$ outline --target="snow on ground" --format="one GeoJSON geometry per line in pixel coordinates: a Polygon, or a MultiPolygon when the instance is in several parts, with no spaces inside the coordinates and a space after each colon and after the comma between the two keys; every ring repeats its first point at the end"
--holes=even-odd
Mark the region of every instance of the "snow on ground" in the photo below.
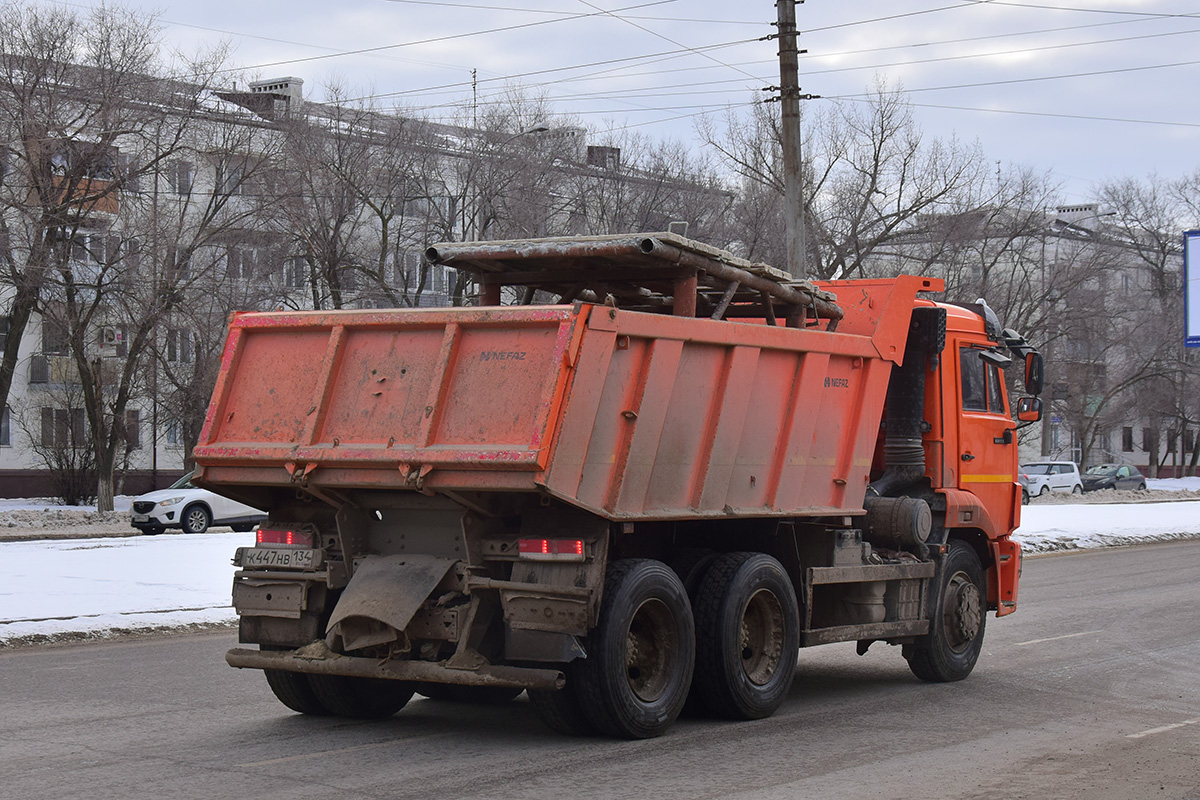
{"type": "Polygon", "coordinates": [[[1147,479],[1146,483],[1149,490],[1182,491],[1200,491],[1200,476],[1172,479],[1147,479]]]}
{"type": "Polygon", "coordinates": [[[65,634],[103,635],[109,633],[231,622],[236,618],[229,601],[234,570],[231,561],[237,547],[254,545],[254,533],[210,533],[198,535],[167,535],[148,537],[0,542],[0,643],[60,637],[65,634]]]}
{"type": "MultiPolygon", "coordinates": [[[[234,569],[231,560],[237,547],[253,545],[253,533],[209,533],[200,535],[114,536],[95,538],[0,541],[0,646],[65,638],[101,637],[120,633],[229,623],[237,619],[229,603],[234,569]]],[[[1103,503],[1112,494],[1103,492],[1055,505],[1051,496],[1022,509],[1022,525],[1015,534],[1026,554],[1200,537],[1200,499],[1171,502],[1103,503]]],[[[44,500],[0,500],[0,511],[45,511],[47,529],[61,516],[95,511],[84,507],[65,508],[44,500]]],[[[1200,478],[1149,481],[1152,491],[1200,491],[1200,478]]]]}
{"type": "Polygon", "coordinates": [[[1092,548],[1200,537],[1200,499],[1176,502],[1117,504],[1096,504],[1032,505],[1022,508],[1022,525],[1012,536],[1021,542],[1025,554],[1069,549],[1092,548]]]}

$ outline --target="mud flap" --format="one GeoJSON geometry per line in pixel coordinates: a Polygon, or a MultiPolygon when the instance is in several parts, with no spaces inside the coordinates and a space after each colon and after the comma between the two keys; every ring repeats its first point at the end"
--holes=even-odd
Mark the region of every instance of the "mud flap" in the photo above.
{"type": "Polygon", "coordinates": [[[332,648],[340,637],[342,650],[348,652],[366,647],[397,642],[407,646],[403,632],[417,611],[454,565],[456,560],[424,555],[404,555],[376,556],[365,557],[358,565],[352,578],[342,593],[328,623],[326,640],[332,648]]]}

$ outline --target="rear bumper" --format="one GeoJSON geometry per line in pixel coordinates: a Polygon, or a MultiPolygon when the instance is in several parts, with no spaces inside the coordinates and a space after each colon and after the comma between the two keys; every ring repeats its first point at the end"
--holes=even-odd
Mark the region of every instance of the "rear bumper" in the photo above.
{"type": "Polygon", "coordinates": [[[407,661],[382,661],[378,659],[346,656],[331,652],[322,640],[292,651],[263,651],[235,648],[227,652],[226,660],[229,665],[238,668],[271,669],[311,674],[428,682],[472,686],[506,687],[527,689],[556,690],[565,687],[565,676],[560,670],[504,666],[483,665],[470,669],[457,669],[446,666],[445,662],[407,661]]]}

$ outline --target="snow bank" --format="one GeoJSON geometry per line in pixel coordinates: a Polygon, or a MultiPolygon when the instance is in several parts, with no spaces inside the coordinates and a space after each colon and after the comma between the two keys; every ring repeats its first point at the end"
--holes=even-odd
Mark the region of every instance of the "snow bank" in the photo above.
{"type": "Polygon", "coordinates": [[[228,622],[235,619],[230,600],[234,568],[230,562],[238,546],[252,546],[255,539],[253,532],[193,535],[16,542],[0,542],[0,642],[68,633],[100,634],[115,630],[133,630],[228,622]]]}
{"type": "Polygon", "coordinates": [[[1045,505],[1024,507],[1022,511],[1022,525],[1012,536],[1021,542],[1025,552],[1044,552],[1057,550],[1113,546],[1155,541],[1200,537],[1200,500],[1162,503],[1083,505],[1045,505]]]}

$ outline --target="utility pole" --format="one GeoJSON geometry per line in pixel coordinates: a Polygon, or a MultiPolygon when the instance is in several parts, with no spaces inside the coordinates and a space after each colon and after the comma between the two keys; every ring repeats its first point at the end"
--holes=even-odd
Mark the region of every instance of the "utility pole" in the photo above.
{"type": "Polygon", "coordinates": [[[780,100],[782,112],[782,144],[786,232],[787,270],[797,279],[807,279],[805,228],[803,216],[801,129],[799,104],[801,97],[798,79],[798,54],[795,8],[798,0],[777,0],[777,37],[779,41],[780,79],[780,100]]]}

